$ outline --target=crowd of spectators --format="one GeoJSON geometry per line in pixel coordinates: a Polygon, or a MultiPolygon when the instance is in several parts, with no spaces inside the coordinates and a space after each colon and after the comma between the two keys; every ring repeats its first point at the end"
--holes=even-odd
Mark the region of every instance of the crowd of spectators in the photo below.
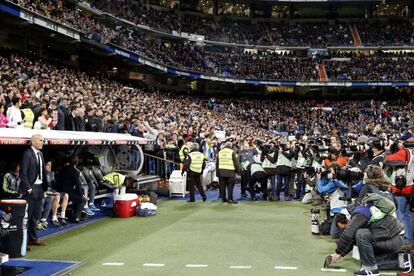
{"type": "Polygon", "coordinates": [[[101,43],[107,43],[117,34],[117,30],[100,23],[92,16],[86,16],[79,11],[73,6],[68,5],[61,0],[52,1],[48,0],[14,0],[12,1],[27,9],[53,19],[54,20],[69,26],[82,32],[101,43]]]}
{"type": "Polygon", "coordinates": [[[354,53],[338,56],[347,56],[323,61],[326,71],[326,72],[330,80],[338,80],[342,81],[351,80],[363,80],[396,81],[405,81],[414,79],[414,70],[412,65],[414,61],[414,55],[405,53],[395,54],[388,54],[380,52],[373,56],[364,56],[360,54],[354,53]]]}
{"type": "Polygon", "coordinates": [[[279,80],[313,80],[315,81],[319,79],[319,72],[317,69],[317,62],[311,58],[303,58],[285,54],[280,55],[267,52],[251,53],[239,48],[228,48],[223,51],[207,51],[194,43],[177,40],[166,40],[147,37],[135,31],[132,35],[127,36],[121,35],[117,38],[117,42],[123,47],[135,52],[139,55],[147,57],[153,60],[161,62],[167,65],[185,69],[192,71],[229,77],[266,79],[279,80]]]}
{"type": "MultiPolygon", "coordinates": [[[[151,35],[146,31],[130,29],[124,26],[105,25],[92,16],[88,16],[63,1],[35,0],[26,1],[18,0],[19,4],[27,8],[79,29],[98,41],[105,43],[110,42],[135,52],[139,55],[175,68],[225,77],[274,80],[318,81],[320,79],[319,60],[312,57],[301,57],[285,54],[281,55],[267,51],[258,51],[253,53],[240,48],[223,48],[219,51],[212,50],[197,43],[174,39],[169,39],[151,35]]],[[[248,43],[253,43],[250,38],[245,37],[246,34],[261,42],[265,41],[282,45],[315,45],[319,46],[336,45],[351,45],[352,41],[348,27],[344,25],[304,24],[289,25],[284,23],[261,23],[256,24],[244,23],[227,20],[216,22],[209,19],[203,19],[200,24],[195,24],[199,17],[189,16],[182,20],[173,12],[166,12],[144,7],[126,0],[119,2],[103,1],[99,0],[91,4],[139,24],[157,24],[161,28],[174,28],[178,26],[184,31],[197,33],[197,28],[205,29],[209,35],[225,38],[227,34],[233,34],[248,43]]],[[[324,62],[329,80],[360,80],[367,81],[413,80],[414,76],[410,66],[412,57],[402,56],[362,56],[340,59],[333,58],[324,62]]],[[[397,32],[397,29],[389,27],[385,31],[397,32]]]]}
{"type": "MultiPolygon", "coordinates": [[[[184,96],[158,91],[152,88],[129,87],[122,83],[100,76],[92,76],[80,71],[51,63],[44,60],[34,59],[4,53],[0,60],[1,101],[6,116],[12,113],[7,109],[30,107],[35,114],[35,122],[40,119],[43,110],[48,110],[43,116],[49,116],[53,119],[46,124],[41,124],[45,128],[83,131],[114,132],[123,132],[153,140],[175,139],[179,136],[188,137],[208,137],[218,129],[226,130],[229,135],[234,135],[243,139],[251,136],[258,137],[266,137],[277,132],[320,134],[335,132],[346,133],[351,131],[360,132],[373,128],[378,124],[382,124],[384,128],[399,130],[413,119],[412,104],[407,102],[389,103],[385,107],[376,102],[362,101],[325,101],[321,103],[314,101],[296,101],[292,100],[272,101],[264,99],[210,99],[199,97],[184,96]],[[314,107],[321,106],[333,108],[329,111],[314,107]]],[[[7,121],[0,126],[25,127],[21,124],[10,125],[7,121]]]]}
{"type": "Polygon", "coordinates": [[[305,46],[321,47],[332,46],[349,46],[353,45],[352,37],[348,27],[343,24],[339,24],[331,25],[323,23],[291,24],[283,22],[280,23],[262,22],[253,23],[246,20],[235,20],[224,18],[219,21],[214,20],[212,16],[206,17],[202,17],[191,15],[180,17],[173,11],[166,11],[147,7],[130,0],[124,0],[115,2],[103,0],[90,1],[91,6],[114,15],[120,18],[128,20],[136,24],[146,25],[158,30],[170,32],[174,31],[202,35],[208,40],[253,45],[305,46]]]}
{"type": "Polygon", "coordinates": [[[397,46],[412,45],[414,44],[414,26],[412,22],[398,21],[394,22],[385,23],[377,22],[371,22],[373,23],[361,22],[355,24],[359,34],[361,40],[363,45],[368,46],[382,46],[393,45],[397,46]]]}
{"type": "MultiPolygon", "coordinates": [[[[103,0],[94,0],[84,3],[115,16],[137,24],[148,26],[157,30],[168,32],[174,31],[202,35],[208,40],[253,45],[299,46],[306,47],[352,46],[354,42],[349,27],[344,23],[329,24],[325,23],[300,23],[292,24],[284,22],[252,22],[248,20],[237,20],[225,18],[217,20],[210,16],[199,16],[191,15],[179,16],[175,10],[168,10],[152,8],[130,0],[113,1],[103,0]]],[[[73,6],[69,5],[62,0],[11,0],[22,6],[87,33],[94,34],[96,39],[105,43],[110,41],[118,31],[97,21],[95,17],[91,15],[85,16],[73,6]]],[[[360,22],[354,23],[364,46],[414,45],[414,27],[412,23],[403,21],[391,21],[386,23],[382,22],[360,22]]]]}

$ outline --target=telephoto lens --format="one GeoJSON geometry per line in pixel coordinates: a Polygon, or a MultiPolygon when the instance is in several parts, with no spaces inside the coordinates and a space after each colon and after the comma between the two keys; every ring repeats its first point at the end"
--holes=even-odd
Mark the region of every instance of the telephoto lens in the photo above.
{"type": "Polygon", "coordinates": [[[320,225],[319,221],[320,213],[320,209],[314,208],[312,208],[311,211],[311,233],[314,235],[320,235],[320,225]]]}

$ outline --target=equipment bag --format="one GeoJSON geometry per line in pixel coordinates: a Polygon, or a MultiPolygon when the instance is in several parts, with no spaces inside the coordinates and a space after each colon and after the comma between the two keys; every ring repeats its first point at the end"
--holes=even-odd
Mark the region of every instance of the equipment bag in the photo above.
{"type": "Polygon", "coordinates": [[[323,221],[320,225],[320,234],[323,235],[330,235],[330,231],[332,223],[333,223],[333,219],[327,219],[323,221]]]}

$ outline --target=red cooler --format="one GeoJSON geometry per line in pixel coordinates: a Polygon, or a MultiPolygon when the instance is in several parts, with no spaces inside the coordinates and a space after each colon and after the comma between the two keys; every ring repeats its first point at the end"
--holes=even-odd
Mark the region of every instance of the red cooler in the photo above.
{"type": "Polygon", "coordinates": [[[138,206],[138,196],[135,194],[129,193],[125,193],[127,194],[119,195],[115,195],[114,200],[114,204],[113,208],[115,215],[116,216],[120,218],[126,218],[131,217],[136,215],[136,209],[138,206]]]}

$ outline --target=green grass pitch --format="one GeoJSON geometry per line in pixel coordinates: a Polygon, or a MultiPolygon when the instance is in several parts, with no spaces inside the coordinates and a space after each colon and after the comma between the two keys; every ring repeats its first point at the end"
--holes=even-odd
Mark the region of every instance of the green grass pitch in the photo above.
{"type": "Polygon", "coordinates": [[[353,275],[353,272],[359,269],[359,263],[348,255],[338,266],[347,269],[347,273],[329,272],[320,272],[325,256],[334,252],[335,244],[323,238],[313,236],[310,232],[310,220],[309,207],[297,202],[241,202],[236,205],[228,205],[217,201],[189,203],[179,200],[160,200],[158,214],[154,217],[136,217],[125,219],[107,218],[47,239],[47,246],[33,248],[26,258],[31,259],[66,260],[82,262],[82,266],[71,272],[72,275],[249,275],[325,275],[329,276],[340,275],[353,275]],[[275,266],[297,267],[297,270],[287,270],[275,269],[275,266]],[[161,267],[147,267],[143,264],[165,264],[161,267]],[[189,264],[208,265],[207,267],[185,267],[189,264]],[[117,266],[104,266],[103,263],[124,263],[117,266]]]}

